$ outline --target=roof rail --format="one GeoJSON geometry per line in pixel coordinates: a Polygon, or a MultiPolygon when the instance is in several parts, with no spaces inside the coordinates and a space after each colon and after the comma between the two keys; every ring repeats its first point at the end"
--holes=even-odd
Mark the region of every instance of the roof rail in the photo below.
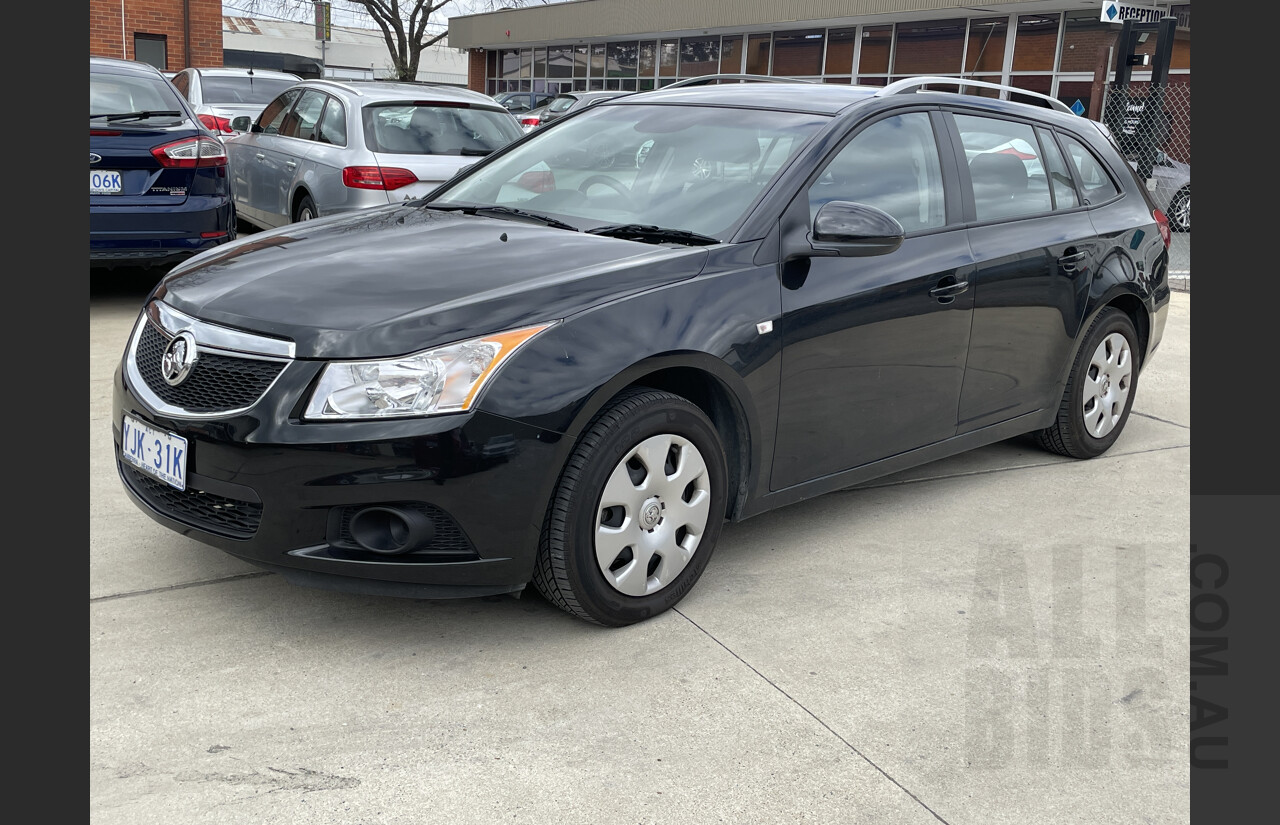
{"type": "Polygon", "coordinates": [[[875,93],[876,97],[923,91],[925,86],[948,85],[962,87],[978,87],[998,90],[1031,98],[1035,104],[1070,114],[1075,114],[1065,103],[1048,95],[1019,88],[995,83],[953,77],[922,76],[907,78],[892,82],[875,93]]]}
{"type": "Polygon", "coordinates": [[[745,74],[711,74],[687,78],[659,88],[664,89],[702,85],[708,85],[727,80],[735,80],[740,82],[815,83],[811,80],[780,76],[745,74]]]}
{"type": "Polygon", "coordinates": [[[331,78],[312,78],[311,80],[329,84],[336,86],[358,96],[362,95],[362,92],[357,88],[349,84],[340,82],[331,78]]]}

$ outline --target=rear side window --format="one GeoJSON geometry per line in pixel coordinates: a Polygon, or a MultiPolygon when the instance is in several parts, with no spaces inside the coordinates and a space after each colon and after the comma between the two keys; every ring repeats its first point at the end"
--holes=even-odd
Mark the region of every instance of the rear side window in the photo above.
{"type": "Polygon", "coordinates": [[[149,77],[102,73],[90,73],[90,116],[106,114],[118,114],[143,111],[185,111],[173,86],[163,77],[149,77]]]}
{"type": "Polygon", "coordinates": [[[893,216],[908,233],[945,224],[944,191],[937,147],[929,117],[926,113],[916,112],[891,117],[874,123],[859,133],[840,151],[810,188],[809,194],[811,222],[824,204],[834,200],[859,202],[874,206],[893,216]]]}
{"type": "Polygon", "coordinates": [[[1100,160],[1085,146],[1077,139],[1068,135],[1063,135],[1063,142],[1069,158],[1078,173],[1083,189],[1082,195],[1086,204],[1095,204],[1103,202],[1117,195],[1119,191],[1100,160]]]}
{"type": "Polygon", "coordinates": [[[302,90],[294,89],[285,92],[270,103],[260,115],[259,122],[265,134],[278,134],[282,124],[294,101],[302,90]]]}
{"type": "Polygon", "coordinates": [[[486,155],[520,137],[523,133],[509,112],[453,106],[409,103],[368,105],[361,111],[367,147],[376,152],[433,155],[486,155]]]}
{"type": "Polygon", "coordinates": [[[346,128],[345,113],[343,105],[333,97],[329,97],[325,105],[324,112],[317,135],[318,142],[340,146],[346,146],[346,128]]]}
{"type": "Polygon", "coordinates": [[[1046,213],[1053,209],[1049,183],[1039,141],[1032,126],[1024,123],[980,116],[956,114],[954,118],[965,152],[974,199],[976,220],[983,221],[1046,213]]]}
{"type": "Polygon", "coordinates": [[[248,76],[233,76],[203,75],[201,86],[202,99],[205,104],[266,104],[298,81],[291,79],[264,78],[248,76]]]}

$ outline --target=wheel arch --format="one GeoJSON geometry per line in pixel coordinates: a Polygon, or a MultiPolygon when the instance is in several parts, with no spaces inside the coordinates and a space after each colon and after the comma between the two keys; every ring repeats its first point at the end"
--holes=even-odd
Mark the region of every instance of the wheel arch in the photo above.
{"type": "Polygon", "coordinates": [[[684,352],[650,357],[632,365],[604,384],[588,397],[573,420],[568,433],[575,438],[586,428],[595,415],[626,389],[642,387],[669,392],[687,399],[707,415],[719,435],[725,454],[729,488],[726,498],[726,517],[735,521],[746,504],[752,471],[759,466],[753,450],[760,443],[757,436],[758,420],[749,401],[749,394],[740,377],[719,360],[704,353],[684,352]]]}
{"type": "MultiPolygon", "coordinates": [[[[304,197],[310,197],[314,205],[315,203],[315,197],[309,190],[305,184],[300,184],[295,189],[290,201],[289,217],[290,221],[294,220],[297,210],[301,202],[304,197]]],[[[317,206],[317,212],[316,217],[319,217],[317,206]]]]}

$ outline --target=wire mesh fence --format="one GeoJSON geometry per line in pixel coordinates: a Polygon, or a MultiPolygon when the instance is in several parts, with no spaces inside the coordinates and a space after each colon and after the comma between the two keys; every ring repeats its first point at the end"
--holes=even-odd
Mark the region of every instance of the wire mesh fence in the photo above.
{"type": "Polygon", "coordinates": [[[1190,85],[1185,83],[1167,84],[1134,83],[1122,86],[1111,85],[1107,90],[1103,110],[1103,122],[1109,126],[1120,147],[1129,159],[1139,163],[1139,173],[1146,172],[1142,177],[1150,177],[1143,163],[1154,161],[1157,154],[1163,152],[1166,157],[1182,163],[1191,164],[1191,104],[1190,85]]]}

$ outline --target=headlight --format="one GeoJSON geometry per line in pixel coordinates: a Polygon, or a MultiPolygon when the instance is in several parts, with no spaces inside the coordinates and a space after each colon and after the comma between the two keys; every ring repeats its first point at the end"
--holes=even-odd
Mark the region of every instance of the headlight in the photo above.
{"type": "Polygon", "coordinates": [[[543,324],[473,339],[422,352],[383,360],[336,362],[327,364],[303,414],[306,419],[328,420],[417,416],[466,411],[488,379],[517,348],[553,324],[543,324]]]}

